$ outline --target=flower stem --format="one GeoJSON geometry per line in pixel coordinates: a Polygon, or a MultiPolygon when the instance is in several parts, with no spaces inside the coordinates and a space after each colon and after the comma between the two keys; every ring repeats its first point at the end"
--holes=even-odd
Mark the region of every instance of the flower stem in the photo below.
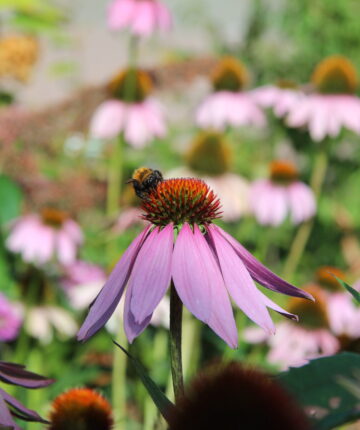
{"type": "MultiPolygon", "coordinates": [[[[114,416],[114,430],[125,430],[126,406],[126,393],[125,389],[126,385],[126,363],[127,361],[126,356],[119,348],[115,346],[113,359],[112,380],[112,400],[114,416]]],[[[127,340],[121,323],[116,337],[116,341],[125,348],[127,347],[127,340]]]]}
{"type": "Polygon", "coordinates": [[[170,350],[171,368],[175,398],[176,404],[183,395],[184,389],[182,363],[181,340],[182,342],[182,303],[172,282],[170,290],[170,350]]]}
{"type": "Polygon", "coordinates": [[[108,180],[107,205],[107,214],[109,217],[114,216],[118,212],[119,208],[119,203],[121,192],[122,173],[123,161],[123,140],[122,135],[120,135],[118,141],[115,142],[110,162],[108,180]]]}
{"type": "MultiPolygon", "coordinates": [[[[290,280],[296,270],[303,254],[314,224],[314,219],[311,219],[300,226],[293,241],[284,267],[283,277],[290,280]]],[[[324,148],[318,152],[314,165],[310,181],[310,185],[314,192],[317,201],[318,203],[322,187],[324,181],[328,163],[328,158],[324,148]]]]}

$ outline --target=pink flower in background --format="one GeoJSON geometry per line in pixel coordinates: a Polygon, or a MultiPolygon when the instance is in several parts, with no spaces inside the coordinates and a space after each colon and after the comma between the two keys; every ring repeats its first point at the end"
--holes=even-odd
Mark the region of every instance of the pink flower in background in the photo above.
{"type": "Polygon", "coordinates": [[[121,212],[112,229],[113,232],[117,234],[121,234],[130,228],[135,225],[140,225],[144,226],[148,224],[141,218],[142,212],[139,207],[127,207],[121,211],[121,212]]]}
{"type": "Polygon", "coordinates": [[[93,116],[90,126],[90,132],[93,137],[101,139],[109,139],[114,138],[123,132],[126,141],[136,148],[142,148],[156,137],[164,137],[166,133],[166,127],[162,108],[158,102],[149,99],[142,102],[132,104],[122,102],[118,100],[109,100],[100,105],[93,116]]]}
{"type": "Polygon", "coordinates": [[[4,295],[0,293],[0,341],[5,342],[11,341],[15,339],[18,335],[21,326],[22,320],[21,314],[18,307],[10,302],[4,295]]]}
{"type": "Polygon", "coordinates": [[[329,136],[333,138],[337,137],[343,127],[360,135],[360,100],[355,94],[358,82],[355,68],[347,59],[341,56],[332,56],[322,61],[316,68],[313,74],[312,79],[316,92],[309,94],[302,98],[290,108],[286,123],[291,127],[306,127],[314,141],[320,141],[329,136]]]}
{"type": "Polygon", "coordinates": [[[258,327],[250,327],[245,330],[244,335],[245,339],[250,343],[259,343],[266,342],[270,348],[267,357],[268,362],[278,365],[283,370],[289,367],[296,367],[305,364],[311,359],[334,354],[340,350],[340,343],[335,334],[330,331],[330,319],[329,310],[327,304],[327,294],[318,286],[305,287],[305,291],[309,292],[316,300],[309,307],[307,303],[290,303],[289,307],[292,311],[298,313],[300,319],[298,324],[287,322],[282,322],[277,325],[277,331],[275,336],[269,336],[265,333],[261,332],[258,327]]]}
{"type": "Polygon", "coordinates": [[[196,124],[203,128],[212,128],[222,130],[228,126],[236,127],[250,125],[248,126],[262,127],[266,124],[266,120],[262,111],[255,102],[250,93],[244,92],[217,91],[206,98],[199,107],[196,113],[196,124]]]}
{"type": "Polygon", "coordinates": [[[14,223],[6,243],[7,248],[13,252],[20,253],[23,260],[30,263],[43,264],[55,259],[64,265],[69,264],[75,261],[78,247],[83,242],[83,236],[79,225],[73,220],[68,217],[67,213],[57,210],[48,208],[43,210],[40,215],[34,214],[23,216],[14,223]]]}
{"type": "Polygon", "coordinates": [[[59,306],[47,305],[42,306],[34,306],[28,310],[25,316],[25,322],[24,326],[27,333],[31,336],[37,339],[44,344],[49,344],[53,339],[55,331],[61,339],[67,339],[74,336],[78,330],[78,326],[75,320],[69,312],[59,306]]]}
{"type": "Polygon", "coordinates": [[[360,308],[354,304],[352,296],[346,292],[337,292],[330,295],[328,299],[328,306],[330,326],[332,331],[336,336],[343,337],[350,339],[356,339],[360,338],[360,308]]]}
{"type": "Polygon", "coordinates": [[[172,18],[169,10],[163,2],[156,0],[113,0],[109,6],[108,11],[108,25],[111,30],[117,30],[125,28],[129,28],[134,35],[145,37],[152,35],[156,30],[169,31],[172,25],[172,18]]]}
{"type": "Polygon", "coordinates": [[[70,304],[73,309],[80,310],[84,309],[89,306],[104,284],[106,280],[106,275],[104,270],[100,266],[84,261],[77,261],[64,268],[65,275],[61,283],[69,300],[70,304]]]}
{"type": "Polygon", "coordinates": [[[264,114],[255,101],[251,93],[244,90],[244,88],[248,82],[248,73],[244,65],[232,57],[224,57],[217,65],[212,74],[213,93],[208,96],[200,105],[196,113],[196,121],[197,125],[203,128],[212,128],[222,130],[228,126],[233,126],[235,127],[248,125],[262,127],[266,124],[266,119],[264,114]]]}
{"type": "Polygon", "coordinates": [[[250,190],[250,205],[256,219],[260,224],[265,225],[277,226],[284,222],[288,213],[290,213],[292,224],[298,224],[307,220],[315,215],[316,211],[316,203],[314,194],[310,187],[297,179],[298,173],[296,168],[292,163],[284,161],[276,161],[271,164],[271,178],[255,181],[250,190]]]}
{"type": "Polygon", "coordinates": [[[132,69],[126,69],[113,79],[109,85],[110,99],[102,103],[96,110],[91,120],[90,127],[90,133],[94,138],[105,139],[112,139],[123,133],[125,141],[136,148],[142,148],[156,137],[160,138],[165,136],[166,132],[166,127],[163,108],[155,99],[148,97],[153,85],[151,78],[145,71],[132,69]]]}
{"type": "Polygon", "coordinates": [[[258,87],[251,91],[252,96],[258,105],[265,108],[272,108],[275,115],[280,118],[284,116],[305,97],[303,93],[297,89],[291,88],[284,88],[274,85],[265,85],[267,86],[258,87]]]}
{"type": "Polygon", "coordinates": [[[272,290],[297,297],[312,298],[309,294],[298,289],[275,275],[258,261],[239,243],[224,231],[211,222],[220,215],[220,203],[216,196],[202,180],[190,179],[165,179],[157,185],[142,202],[142,208],[145,213],[144,218],[154,225],[147,227],[133,242],[123,255],[91,307],[89,313],[78,334],[78,340],[85,340],[89,338],[105,325],[115,310],[126,288],[124,315],[124,326],[127,337],[131,343],[148,325],[154,311],[166,293],[172,279],[179,297],[187,308],[199,319],[207,324],[230,346],[235,348],[239,342],[229,294],[246,315],[268,332],[273,333],[275,328],[267,308],[273,309],[289,318],[296,319],[295,315],[290,314],[269,299],[256,288],[255,281],[272,290]],[[174,245],[174,228],[179,231],[174,245]]]}

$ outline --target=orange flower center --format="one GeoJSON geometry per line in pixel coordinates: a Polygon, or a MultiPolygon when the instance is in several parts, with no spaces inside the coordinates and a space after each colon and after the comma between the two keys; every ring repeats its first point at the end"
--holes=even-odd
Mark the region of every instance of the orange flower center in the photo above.
{"type": "Polygon", "coordinates": [[[312,81],[316,88],[320,93],[331,94],[355,94],[358,83],[358,79],[356,70],[353,64],[346,58],[342,56],[337,55],[335,56],[331,56],[325,59],[316,66],[312,76],[312,81]]]}
{"type": "Polygon", "coordinates": [[[249,80],[249,76],[248,72],[246,68],[241,62],[234,58],[229,56],[226,56],[219,62],[213,71],[211,79],[212,79],[213,86],[215,91],[225,91],[238,92],[242,90],[248,84],[249,80]]]}
{"type": "Polygon", "coordinates": [[[111,96],[128,103],[139,102],[143,101],[153,89],[153,83],[151,77],[146,71],[129,68],[121,72],[109,83],[108,88],[111,96]]]}
{"type": "Polygon", "coordinates": [[[321,288],[315,285],[310,285],[306,287],[303,290],[309,293],[315,298],[315,302],[307,301],[301,301],[295,298],[290,298],[288,308],[289,312],[297,314],[299,317],[299,324],[305,328],[311,329],[324,328],[329,326],[327,310],[325,293],[321,289],[321,288]]]}
{"type": "Polygon", "coordinates": [[[113,423],[111,407],[107,400],[93,390],[85,388],[72,389],[67,392],[60,395],[55,399],[52,405],[52,410],[50,416],[50,423],[49,430],[111,430],[113,423]]]}
{"type": "Polygon", "coordinates": [[[298,84],[295,82],[291,80],[285,79],[280,79],[276,82],[276,86],[279,88],[284,89],[292,89],[297,90],[298,88],[298,84]]]}
{"type": "Polygon", "coordinates": [[[342,289],[340,284],[334,276],[334,275],[339,278],[343,280],[345,279],[345,274],[339,269],[334,267],[328,266],[323,266],[318,269],[315,274],[315,281],[327,290],[334,291],[341,291],[342,289]]]}
{"type": "Polygon", "coordinates": [[[285,185],[293,182],[298,179],[298,171],[295,165],[291,162],[283,160],[275,160],[270,165],[270,177],[272,181],[280,183],[285,185]]]}
{"type": "Polygon", "coordinates": [[[177,178],[163,181],[159,183],[155,189],[150,192],[147,198],[142,201],[142,208],[145,212],[143,218],[156,225],[165,225],[172,223],[179,225],[185,223],[202,225],[210,223],[215,219],[220,217],[220,202],[218,198],[202,180],[190,178],[177,178]]]}
{"type": "Polygon", "coordinates": [[[231,148],[225,140],[224,136],[221,133],[204,131],[199,133],[194,140],[186,156],[187,163],[192,170],[201,174],[216,176],[226,173],[230,167],[232,155],[231,148]]]}
{"type": "Polygon", "coordinates": [[[41,217],[44,224],[48,225],[55,228],[61,228],[66,219],[68,219],[69,215],[67,212],[52,208],[44,208],[41,212],[41,217]]]}

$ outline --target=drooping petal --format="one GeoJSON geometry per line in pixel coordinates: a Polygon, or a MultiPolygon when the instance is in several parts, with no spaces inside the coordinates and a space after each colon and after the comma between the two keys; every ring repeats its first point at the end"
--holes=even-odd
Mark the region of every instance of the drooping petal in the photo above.
{"type": "Polygon", "coordinates": [[[131,286],[127,289],[126,294],[124,308],[124,328],[126,336],[129,342],[132,343],[135,338],[147,327],[150,322],[152,315],[147,316],[141,323],[136,322],[135,318],[131,311],[130,306],[132,298],[132,293],[131,286]]]}
{"type": "Polygon", "coordinates": [[[173,253],[172,268],[172,274],[176,290],[180,298],[187,308],[201,321],[208,322],[212,311],[212,285],[213,279],[216,275],[214,272],[219,270],[216,264],[213,265],[209,262],[214,262],[214,258],[209,247],[198,228],[194,228],[194,234],[189,225],[185,223],[180,231],[176,241],[173,253]]]}
{"type": "Polygon", "coordinates": [[[140,250],[136,259],[129,282],[129,287],[132,293],[130,308],[135,319],[139,324],[147,317],[152,314],[154,310],[165,294],[170,283],[171,275],[171,264],[173,248],[173,225],[171,223],[161,230],[157,228],[152,231],[140,250]]]}
{"type": "Polygon", "coordinates": [[[4,391],[0,389],[0,428],[6,428],[18,430],[21,430],[19,426],[15,423],[5,402],[3,398],[2,397],[1,392],[4,391]]]}
{"type": "Polygon", "coordinates": [[[38,388],[47,386],[54,382],[54,379],[49,379],[35,373],[26,370],[24,366],[19,364],[0,361],[0,380],[7,383],[24,387],[31,388],[38,388]]]}
{"type": "Polygon", "coordinates": [[[264,303],[266,307],[268,307],[286,317],[287,318],[292,319],[290,320],[298,321],[298,316],[288,312],[275,303],[264,294],[261,292],[260,292],[263,302],[264,303]]]}
{"type": "Polygon", "coordinates": [[[213,224],[213,228],[220,232],[220,233],[231,245],[242,260],[249,272],[252,278],[257,282],[267,288],[274,291],[291,296],[305,298],[313,300],[313,297],[308,293],[290,284],[272,272],[261,263],[248,251],[238,242],[233,237],[217,226],[213,224]]]}
{"type": "Polygon", "coordinates": [[[236,252],[227,240],[211,225],[208,228],[208,233],[209,241],[214,248],[220,263],[221,270],[225,283],[227,289],[237,305],[250,319],[270,333],[274,332],[275,328],[270,316],[264,303],[261,293],[256,287],[248,271],[236,252]]]}
{"type": "Polygon", "coordinates": [[[76,259],[77,247],[73,240],[67,233],[63,231],[58,231],[56,237],[56,244],[58,257],[60,264],[67,265],[73,263],[76,259]]]}
{"type": "Polygon", "coordinates": [[[39,422],[44,423],[48,423],[47,421],[42,418],[41,417],[38,413],[32,410],[27,408],[15,398],[7,393],[3,390],[0,387],[0,398],[3,398],[13,409],[14,414],[23,420],[28,421],[39,422]]]}
{"type": "Polygon", "coordinates": [[[150,227],[147,227],[132,243],[123,255],[100,292],[93,303],[87,316],[83,324],[78,333],[78,340],[86,340],[98,331],[100,328],[104,326],[114,311],[120,300],[130,275],[135,260],[140,249],[147,237],[150,227]]]}
{"type": "Polygon", "coordinates": [[[107,24],[110,29],[113,30],[121,29],[131,24],[135,12],[136,6],[136,2],[133,0],[115,0],[108,6],[107,20],[107,24]]]}
{"type": "Polygon", "coordinates": [[[298,224],[310,218],[315,215],[316,209],[316,203],[314,194],[310,187],[305,184],[298,181],[288,186],[288,196],[292,219],[294,223],[298,224]]]}

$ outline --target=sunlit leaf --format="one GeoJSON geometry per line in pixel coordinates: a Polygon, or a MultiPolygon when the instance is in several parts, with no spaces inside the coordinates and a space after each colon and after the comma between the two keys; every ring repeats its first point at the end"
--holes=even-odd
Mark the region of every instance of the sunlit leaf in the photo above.
{"type": "Polygon", "coordinates": [[[340,278],[336,277],[336,278],[341,285],[351,294],[356,301],[356,302],[360,304],[360,293],[352,287],[342,280],[340,278]]]}
{"type": "Polygon", "coordinates": [[[308,364],[298,368],[292,368],[278,376],[278,380],[289,390],[304,408],[313,421],[315,429],[320,430],[328,430],[360,417],[360,399],[353,390],[350,389],[350,383],[359,385],[360,381],[360,355],[346,352],[336,355],[313,360],[308,364]],[[347,380],[347,384],[343,383],[347,380]]]}

